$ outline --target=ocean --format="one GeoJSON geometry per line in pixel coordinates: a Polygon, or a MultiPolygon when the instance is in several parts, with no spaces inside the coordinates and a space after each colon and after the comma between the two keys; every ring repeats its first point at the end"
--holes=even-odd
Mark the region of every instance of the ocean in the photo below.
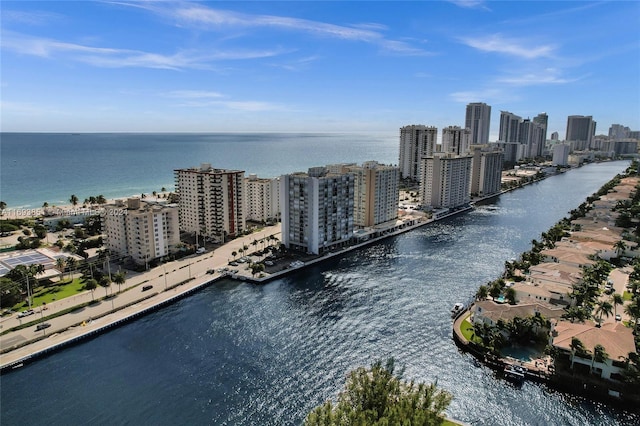
{"type": "Polygon", "coordinates": [[[73,193],[82,201],[91,196],[103,195],[107,198],[116,198],[160,191],[163,187],[169,190],[175,189],[173,170],[209,163],[218,168],[240,170],[266,178],[275,177],[297,171],[306,171],[309,167],[338,163],[360,163],[371,160],[386,164],[398,164],[398,133],[377,134],[263,133],[171,134],[90,133],[73,134],[62,133],[1,133],[0,138],[0,199],[6,203],[8,208],[38,208],[46,202],[50,205],[67,205],[73,193]]]}

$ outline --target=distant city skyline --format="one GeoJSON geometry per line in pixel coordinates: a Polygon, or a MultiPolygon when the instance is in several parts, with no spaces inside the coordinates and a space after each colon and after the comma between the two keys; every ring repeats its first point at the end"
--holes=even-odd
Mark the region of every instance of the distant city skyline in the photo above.
{"type": "Polygon", "coordinates": [[[519,117],[532,119],[542,112],[548,113],[547,132],[565,136],[568,116],[592,116],[597,123],[596,134],[606,134],[613,123],[640,131],[640,44],[636,27],[640,17],[640,2],[505,2],[457,0],[420,2],[48,2],[3,1],[1,20],[1,130],[7,132],[372,132],[397,133],[401,126],[416,124],[438,127],[465,126],[465,109],[468,103],[482,102],[492,107],[489,141],[498,140],[501,111],[514,111],[519,117]]]}

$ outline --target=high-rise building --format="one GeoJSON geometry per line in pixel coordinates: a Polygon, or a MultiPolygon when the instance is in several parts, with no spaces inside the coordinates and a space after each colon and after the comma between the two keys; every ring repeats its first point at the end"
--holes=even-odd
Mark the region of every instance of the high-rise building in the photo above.
{"type": "Polygon", "coordinates": [[[556,141],[560,140],[559,139],[559,133],[556,131],[551,134],[551,140],[556,141]]]}
{"type": "Polygon", "coordinates": [[[308,173],[297,173],[281,176],[281,198],[282,242],[287,248],[313,254],[321,254],[347,244],[353,235],[354,225],[354,177],[353,173],[329,174],[325,167],[309,168],[308,173]]]}
{"type": "Polygon", "coordinates": [[[470,155],[460,156],[448,153],[436,153],[431,157],[424,157],[422,171],[423,174],[420,185],[420,191],[422,203],[424,206],[436,209],[445,208],[454,208],[464,206],[470,202],[470,191],[471,169],[472,158],[470,155]]]}
{"type": "Polygon", "coordinates": [[[491,114],[491,106],[484,103],[471,103],[467,105],[466,110],[465,127],[471,130],[471,144],[487,144],[489,141],[489,134],[491,114]]]}
{"type": "Polygon", "coordinates": [[[554,145],[553,150],[552,164],[559,166],[564,166],[568,165],[568,160],[570,149],[570,144],[561,143],[554,145]]]}
{"type": "Polygon", "coordinates": [[[437,128],[423,125],[408,125],[400,128],[399,165],[402,179],[407,179],[419,180],[420,176],[421,157],[433,155],[436,149],[437,139],[437,128]]]}
{"type": "Polygon", "coordinates": [[[575,115],[571,116],[568,116],[567,123],[566,136],[565,141],[573,143],[573,149],[576,150],[582,151],[590,148],[596,129],[596,123],[591,116],[584,116],[575,115]]]}
{"type": "Polygon", "coordinates": [[[503,166],[503,151],[494,144],[488,144],[486,145],[471,145],[471,152],[472,158],[471,171],[470,192],[472,196],[478,196],[482,197],[499,193],[501,190],[501,178],[503,166]]]}
{"type": "Polygon", "coordinates": [[[203,236],[218,242],[224,242],[229,238],[234,238],[244,231],[245,227],[244,186],[244,171],[218,169],[212,168],[210,164],[204,162],[199,168],[175,169],[176,191],[179,195],[179,213],[181,230],[194,233],[197,237],[203,236]]]}
{"type": "Polygon", "coordinates": [[[129,258],[139,265],[145,265],[152,260],[164,257],[174,252],[180,240],[178,210],[177,206],[158,203],[142,201],[138,198],[129,198],[126,203],[119,199],[116,204],[106,206],[105,213],[102,217],[102,222],[105,245],[112,255],[129,258]]]}
{"type": "Polygon", "coordinates": [[[535,119],[533,121],[528,118],[520,121],[519,132],[520,142],[523,146],[523,158],[533,158],[542,156],[543,154],[546,141],[546,127],[535,119]]]}
{"type": "Polygon", "coordinates": [[[629,138],[630,128],[622,125],[620,124],[612,124],[609,129],[609,131],[608,135],[610,139],[616,140],[629,138]]]}
{"type": "Polygon", "coordinates": [[[508,168],[512,168],[516,163],[520,159],[524,158],[523,146],[518,142],[496,142],[495,145],[503,151],[504,167],[508,168]]]}
{"type": "Polygon", "coordinates": [[[544,148],[546,143],[547,137],[548,119],[548,115],[543,112],[534,117],[533,122],[536,126],[533,137],[532,150],[532,157],[539,157],[543,156],[544,152],[544,148]]]}
{"type": "Polygon", "coordinates": [[[521,117],[507,111],[501,111],[499,135],[498,140],[501,142],[519,142],[519,137],[520,123],[523,119],[521,117]]]}
{"type": "Polygon", "coordinates": [[[247,221],[262,222],[275,222],[279,221],[280,215],[280,189],[279,178],[259,178],[254,174],[250,174],[248,178],[245,178],[245,209],[246,207],[245,217],[247,221]]]}
{"type": "Polygon", "coordinates": [[[398,219],[399,181],[400,173],[398,167],[380,164],[375,161],[364,162],[361,166],[346,166],[344,171],[354,173],[354,226],[369,227],[398,219]]]}
{"type": "MultiPolygon", "coordinates": [[[[442,152],[451,153],[458,155],[469,153],[469,148],[471,144],[471,132],[469,128],[463,129],[458,126],[450,126],[442,129],[442,152]]],[[[433,156],[433,153],[424,155],[424,157],[433,156]]]]}

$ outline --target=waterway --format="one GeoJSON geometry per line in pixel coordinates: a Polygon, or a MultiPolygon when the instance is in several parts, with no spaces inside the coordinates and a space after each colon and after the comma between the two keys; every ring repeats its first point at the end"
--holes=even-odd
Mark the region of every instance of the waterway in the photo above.
{"type": "Polygon", "coordinates": [[[593,164],[498,197],[494,203],[389,239],[262,286],[225,280],[177,303],[89,341],[57,353],[1,377],[1,425],[137,424],[298,425],[312,407],[337,396],[349,370],[392,356],[405,368],[404,378],[434,382],[455,395],[448,414],[472,425],[639,425],[640,416],[552,390],[540,384],[526,383],[519,389],[497,378],[490,369],[475,364],[470,355],[459,352],[451,337],[450,307],[472,296],[479,285],[496,278],[503,270],[504,262],[529,249],[531,242],[626,166],[626,162],[593,164]]]}

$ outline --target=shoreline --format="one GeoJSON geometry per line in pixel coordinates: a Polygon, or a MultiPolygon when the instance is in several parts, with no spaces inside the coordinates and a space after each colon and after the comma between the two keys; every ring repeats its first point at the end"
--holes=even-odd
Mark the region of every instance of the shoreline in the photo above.
{"type": "MultiPolygon", "coordinates": [[[[396,223],[395,227],[378,229],[379,234],[373,237],[347,247],[316,257],[296,266],[290,266],[274,273],[257,278],[251,276],[249,272],[217,272],[211,276],[206,275],[209,271],[193,275],[197,282],[187,283],[185,293],[181,293],[179,298],[157,299],[149,307],[139,306],[139,310],[120,317],[108,325],[102,325],[85,329],[75,334],[71,341],[63,343],[53,343],[19,357],[13,357],[7,362],[7,355],[22,348],[42,341],[35,341],[31,340],[8,351],[0,350],[0,374],[4,374],[15,367],[83,340],[104,332],[118,324],[123,324],[136,317],[143,315],[142,312],[150,312],[188,295],[224,278],[228,278],[241,282],[246,282],[254,284],[263,284],[308,267],[345,254],[372,244],[413,230],[444,219],[473,210],[475,205],[498,197],[502,194],[538,182],[554,175],[549,175],[541,179],[529,182],[519,187],[510,188],[488,196],[474,199],[469,205],[428,219],[421,217],[405,221],[401,224],[396,223]],[[196,278],[204,276],[204,280],[196,278]]],[[[244,243],[244,239],[256,238],[251,234],[235,240],[213,251],[222,253],[217,253],[217,257],[222,258],[223,262],[218,261],[220,265],[227,266],[233,246],[244,243]]],[[[185,258],[192,263],[181,266],[180,269],[189,266],[189,281],[191,281],[191,265],[215,256],[210,251],[208,256],[201,258],[197,256],[185,258]]],[[[164,277],[165,291],[153,294],[149,297],[138,298],[137,303],[167,293],[167,281],[164,277]]],[[[79,322],[47,337],[52,337],[73,328],[78,328],[79,322]]],[[[119,313],[122,308],[104,313],[101,317],[119,313]]],[[[160,271],[165,266],[161,265],[147,272],[151,273],[160,271]]],[[[172,284],[169,289],[174,289],[185,282],[177,284],[172,284]]],[[[133,286],[138,286],[150,280],[146,280],[133,286]]],[[[161,274],[157,278],[168,275],[165,269],[165,274],[161,274]]],[[[262,231],[269,233],[266,228],[262,231]]],[[[102,297],[99,301],[106,299],[102,297]]]]}
{"type": "MultiPolygon", "coordinates": [[[[504,378],[514,380],[513,372],[514,366],[520,375],[520,383],[527,380],[543,383],[550,388],[572,395],[577,395],[590,400],[594,400],[621,407],[632,412],[640,412],[637,404],[640,400],[640,392],[626,381],[619,378],[612,380],[613,372],[610,376],[593,377],[593,363],[596,358],[592,358],[591,370],[588,375],[576,374],[574,369],[570,370],[557,361],[567,354],[558,351],[557,346],[551,346],[556,352],[545,353],[545,357],[539,356],[535,358],[529,356],[529,360],[513,358],[499,351],[500,345],[497,353],[494,347],[485,346],[485,344],[474,341],[474,334],[471,335],[471,340],[464,335],[463,324],[467,321],[475,325],[478,321],[471,321],[475,306],[479,300],[492,300],[496,303],[496,297],[479,299],[475,296],[471,296],[464,308],[452,315],[453,320],[452,329],[452,337],[457,347],[463,352],[469,353],[482,364],[500,373],[504,373],[504,378]]],[[[616,186],[606,187],[615,181],[616,176],[601,186],[601,188],[585,199],[596,196],[595,201],[610,194],[618,192],[619,181],[616,186]],[[605,192],[601,194],[602,188],[608,188],[605,192]]],[[[597,223],[596,216],[589,215],[587,210],[573,219],[568,219],[572,224],[574,220],[586,220],[593,219],[597,223]]],[[[610,258],[601,257],[602,261],[610,261],[612,269],[626,267],[613,262],[610,258]]],[[[527,299],[515,301],[515,297],[510,304],[514,306],[530,303],[527,299]]],[[[563,263],[563,261],[542,259],[541,263],[563,263]]],[[[554,327],[550,324],[546,337],[553,336],[554,327]]],[[[616,254],[617,258],[621,258],[623,254],[627,257],[626,248],[621,252],[616,254]]],[[[487,324],[478,310],[474,315],[480,315],[482,325],[487,324]]],[[[634,177],[628,175],[628,168],[621,179],[634,177]]],[[[507,335],[503,335],[504,339],[511,339],[511,330],[507,335]]],[[[627,200],[631,200],[635,192],[630,192],[627,200]]],[[[608,356],[605,351],[605,359],[598,361],[604,363],[608,356]]],[[[621,316],[616,316],[615,321],[621,321],[621,316]]],[[[553,338],[548,341],[548,345],[553,345],[553,338]]],[[[573,366],[573,351],[571,357],[571,369],[573,366]]],[[[635,190],[637,192],[637,175],[636,177],[635,190]]],[[[601,327],[600,322],[592,327],[601,327]]],[[[508,278],[505,272],[501,277],[508,278]]],[[[636,340],[635,351],[637,352],[638,348],[636,340]]],[[[610,206],[614,206],[613,202],[609,200],[610,206]]],[[[519,256],[523,259],[525,251],[519,256]]],[[[557,239],[552,241],[564,241],[564,236],[562,240],[557,239]]],[[[523,318],[519,315],[512,319],[523,318]]],[[[522,345],[530,348],[531,340],[528,345],[522,345]]],[[[491,327],[495,327],[494,323],[490,322],[491,327]]],[[[622,228],[621,236],[626,228],[622,228]]],[[[613,287],[614,281],[609,281],[613,287]]],[[[551,231],[543,231],[542,236],[547,232],[551,231]]],[[[542,285],[536,282],[535,286],[542,285]]],[[[598,293],[598,298],[603,294],[598,293]]],[[[539,263],[531,263],[536,266],[539,263]]],[[[585,323],[585,319],[579,322],[585,323]]],[[[499,332],[504,329],[498,328],[499,332]]],[[[599,319],[602,320],[602,313],[599,319]]],[[[594,319],[596,314],[592,314],[594,319]]]]}
{"type": "MultiPolygon", "coordinates": [[[[99,317],[91,318],[88,324],[84,325],[85,321],[76,322],[72,325],[41,338],[29,341],[7,351],[0,350],[0,374],[5,374],[36,360],[93,337],[178,301],[223,279],[228,278],[240,283],[263,284],[328,260],[362,248],[375,243],[457,215],[471,211],[473,207],[468,207],[451,212],[436,219],[421,220],[415,219],[411,225],[401,225],[398,229],[322,256],[315,258],[297,266],[293,266],[260,278],[252,278],[249,271],[234,274],[217,272],[211,276],[206,273],[196,274],[188,280],[167,286],[165,290],[154,293],[116,310],[110,310],[99,317]],[[40,347],[29,350],[32,345],[40,347]],[[49,342],[44,341],[54,338],[49,342]]],[[[181,266],[180,270],[202,261],[215,256],[211,254],[204,258],[192,257],[186,259],[194,262],[181,266]]],[[[138,287],[154,280],[145,280],[133,285],[129,289],[138,287]]],[[[109,301],[108,295],[97,300],[101,303],[109,301]]],[[[162,265],[147,272],[158,272],[163,269],[162,265]]],[[[218,253],[218,257],[226,257],[218,253]]],[[[5,340],[9,340],[4,336],[0,336],[5,340]]]]}

